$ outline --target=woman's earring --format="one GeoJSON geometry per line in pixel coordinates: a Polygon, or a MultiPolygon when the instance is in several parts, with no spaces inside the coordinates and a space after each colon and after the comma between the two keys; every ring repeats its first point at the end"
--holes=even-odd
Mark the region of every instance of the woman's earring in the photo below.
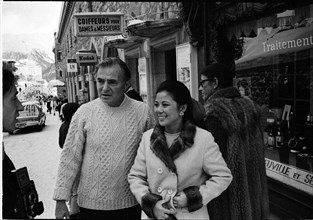
{"type": "Polygon", "coordinates": [[[180,116],[183,116],[184,114],[183,110],[182,112],[179,113],[180,116]]]}

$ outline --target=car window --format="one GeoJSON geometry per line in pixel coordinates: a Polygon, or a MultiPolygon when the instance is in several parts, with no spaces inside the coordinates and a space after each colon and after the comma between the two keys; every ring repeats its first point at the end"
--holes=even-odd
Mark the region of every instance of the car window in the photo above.
{"type": "Polygon", "coordinates": [[[37,106],[35,105],[24,105],[24,111],[22,111],[18,114],[20,114],[20,117],[26,117],[37,116],[39,112],[37,106]]]}

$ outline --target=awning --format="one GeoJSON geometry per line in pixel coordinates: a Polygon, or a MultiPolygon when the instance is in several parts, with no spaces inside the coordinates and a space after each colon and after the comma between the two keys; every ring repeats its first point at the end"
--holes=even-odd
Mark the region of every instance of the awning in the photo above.
{"type": "Polygon", "coordinates": [[[110,40],[104,43],[104,46],[117,48],[124,49],[129,47],[134,46],[143,42],[144,38],[137,36],[133,36],[123,39],[116,39],[110,40]]]}
{"type": "Polygon", "coordinates": [[[182,27],[183,23],[181,19],[174,18],[176,19],[165,19],[154,21],[144,21],[132,24],[127,26],[127,30],[133,35],[138,36],[150,38],[155,36],[163,32],[171,30],[178,27],[182,27]]]}
{"type": "Polygon", "coordinates": [[[236,68],[243,68],[246,66],[253,66],[258,65],[265,62],[263,58],[268,58],[282,54],[286,54],[304,50],[313,48],[313,25],[309,26],[303,27],[281,31],[276,32],[271,34],[259,35],[258,37],[246,40],[244,44],[244,52],[242,57],[236,61],[236,68]]]}

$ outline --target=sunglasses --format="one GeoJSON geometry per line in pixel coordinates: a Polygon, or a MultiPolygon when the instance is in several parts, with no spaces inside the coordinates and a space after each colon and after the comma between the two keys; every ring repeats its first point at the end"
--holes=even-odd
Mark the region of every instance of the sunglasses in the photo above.
{"type": "Polygon", "coordinates": [[[204,83],[207,81],[211,81],[208,79],[204,79],[206,80],[200,80],[199,84],[200,84],[201,87],[204,87],[204,83]]]}

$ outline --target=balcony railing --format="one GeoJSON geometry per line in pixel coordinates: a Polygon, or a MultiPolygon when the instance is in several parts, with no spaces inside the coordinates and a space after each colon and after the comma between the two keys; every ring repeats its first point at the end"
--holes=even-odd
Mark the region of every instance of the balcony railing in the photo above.
{"type": "Polygon", "coordinates": [[[179,19],[180,17],[180,11],[178,10],[176,11],[165,11],[149,13],[144,14],[134,17],[130,15],[125,15],[125,20],[126,26],[127,26],[133,23],[130,21],[132,21],[136,23],[147,21],[160,21],[164,19],[179,19]]]}

